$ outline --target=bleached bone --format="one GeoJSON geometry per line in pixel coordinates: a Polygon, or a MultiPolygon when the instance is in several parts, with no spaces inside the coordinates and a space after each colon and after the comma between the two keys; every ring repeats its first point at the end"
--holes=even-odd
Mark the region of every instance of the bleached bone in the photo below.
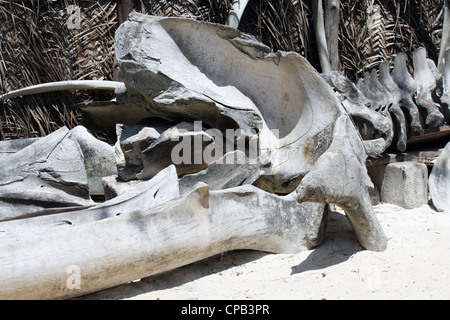
{"type": "Polygon", "coordinates": [[[389,146],[387,137],[391,135],[392,128],[387,118],[368,107],[372,104],[357,87],[345,76],[338,72],[331,72],[322,75],[327,81],[336,91],[340,101],[348,114],[350,114],[356,125],[360,127],[360,131],[367,154],[371,156],[375,156],[381,154],[389,146]],[[373,139],[373,132],[369,135],[365,135],[367,125],[379,132],[378,135],[385,138],[373,139]]]}
{"type": "MultiPolygon", "coordinates": [[[[381,115],[386,118],[386,120],[389,124],[390,129],[385,137],[385,145],[383,151],[391,144],[393,138],[393,134],[392,121],[388,112],[387,99],[382,93],[382,92],[377,89],[376,85],[372,83],[371,77],[369,72],[366,72],[365,77],[360,79],[356,85],[369,102],[367,105],[369,109],[380,114],[381,115]]],[[[370,137],[375,138],[377,137],[376,132],[372,126],[368,126],[363,128],[364,134],[370,137]]]]}
{"type": "Polygon", "coordinates": [[[197,173],[186,175],[179,179],[180,193],[183,194],[191,190],[197,183],[202,182],[208,184],[209,188],[212,190],[228,189],[229,188],[247,184],[252,184],[264,173],[259,164],[250,164],[248,159],[242,151],[236,150],[237,151],[227,153],[221,158],[214,162],[209,164],[207,168],[197,173]],[[239,161],[239,159],[245,159],[245,161],[239,161]]]}
{"type": "Polygon", "coordinates": [[[446,62],[443,68],[442,77],[442,95],[440,99],[442,104],[443,112],[444,115],[448,124],[450,123],[450,49],[448,49],[445,54],[445,60],[446,62]]]}
{"type": "Polygon", "coordinates": [[[240,23],[242,16],[249,1],[250,0],[234,0],[230,11],[225,24],[226,25],[237,29],[240,23]]]}
{"type": "Polygon", "coordinates": [[[384,106],[383,101],[380,101],[376,95],[369,87],[368,81],[369,77],[369,73],[367,72],[366,71],[364,78],[360,78],[357,83],[356,86],[369,102],[370,103],[366,106],[370,109],[379,113],[383,107],[384,106]]]}
{"type": "Polygon", "coordinates": [[[404,152],[407,146],[407,132],[406,121],[405,116],[400,106],[402,95],[401,90],[393,80],[390,73],[389,61],[385,61],[380,64],[379,73],[379,80],[382,85],[390,92],[392,98],[392,102],[389,109],[396,123],[393,129],[397,141],[396,146],[399,151],[404,152]]]}
{"type": "Polygon", "coordinates": [[[126,192],[114,198],[99,204],[83,207],[57,208],[43,209],[38,216],[28,218],[5,221],[0,223],[0,239],[5,239],[55,231],[60,229],[69,230],[74,227],[121,215],[122,214],[132,212],[139,208],[152,208],[171,200],[177,198],[180,194],[178,186],[178,179],[175,167],[172,165],[159,172],[153,179],[136,184],[130,186],[126,192]]]}
{"type": "Polygon", "coordinates": [[[442,73],[444,73],[444,67],[446,63],[447,59],[446,58],[446,51],[449,49],[450,45],[450,0],[445,0],[444,3],[444,18],[442,36],[440,45],[440,49],[438,61],[438,70],[442,73]]]}
{"type": "MultiPolygon", "coordinates": [[[[154,17],[135,13],[116,31],[116,55],[128,91],[117,100],[122,104],[140,103],[152,115],[172,121],[182,119],[202,120],[204,124],[218,129],[239,128],[249,138],[258,137],[262,151],[269,151],[268,162],[271,170],[256,181],[255,185],[267,191],[285,194],[294,191],[318,160],[329,147],[334,138],[333,134],[337,119],[346,113],[332,89],[304,58],[295,53],[283,52],[274,53],[267,47],[259,43],[254,39],[232,28],[181,18],[154,17]],[[274,129],[279,131],[277,138],[273,132],[274,129]],[[257,134],[249,133],[254,128],[257,134]]],[[[356,206],[358,212],[370,212],[371,204],[362,201],[356,206]]],[[[349,126],[346,130],[353,130],[352,134],[359,137],[355,127],[349,126]]],[[[362,149],[357,157],[366,157],[366,151],[362,149]]],[[[390,129],[386,122],[385,131],[390,129]]],[[[351,152],[349,159],[356,156],[351,152]]],[[[366,187],[362,192],[368,192],[366,187]]]]}
{"type": "Polygon", "coordinates": [[[267,163],[271,163],[272,172],[258,179],[256,184],[268,192],[291,193],[315,161],[328,148],[335,119],[344,112],[333,91],[304,58],[294,52],[281,52],[273,53],[270,49],[249,36],[226,26],[204,23],[182,18],[167,18],[146,16],[134,13],[116,32],[116,53],[127,90],[126,95],[117,98],[118,103],[129,105],[140,103],[150,115],[173,121],[184,119],[201,120],[203,125],[222,130],[231,129],[240,129],[240,138],[254,139],[256,135],[260,142],[261,154],[271,153],[267,163]]]}
{"type": "MultiPolygon", "coordinates": [[[[192,191],[152,208],[145,208],[139,196],[126,203],[136,210],[117,215],[115,208],[91,208],[98,220],[64,225],[51,232],[34,232],[2,237],[2,258],[0,262],[0,298],[67,298],[96,291],[169,270],[226,251],[238,249],[252,249],[271,252],[290,253],[315,246],[321,241],[328,211],[326,203],[335,203],[343,207],[362,246],[371,250],[385,250],[386,238],[373,212],[368,191],[372,186],[365,167],[366,152],[359,134],[330,86],[302,57],[294,53],[273,53],[265,46],[232,28],[180,18],[164,18],[133,14],[116,32],[116,55],[125,80],[126,90],[117,96],[117,105],[129,106],[138,104],[149,114],[171,121],[201,121],[205,124],[218,129],[241,129],[240,138],[260,138],[264,159],[262,166],[272,164],[271,171],[254,183],[269,190],[290,194],[283,196],[272,194],[250,185],[214,191],[204,184],[197,185],[192,191]],[[102,209],[109,209],[105,217],[101,217],[102,209]]],[[[83,213],[57,211],[52,218],[85,216],[89,209],[83,208],[83,213]]]]}
{"type": "MultiPolygon", "coordinates": [[[[0,299],[56,299],[69,298],[105,289],[176,268],[226,251],[238,249],[250,249],[278,253],[294,253],[315,246],[320,240],[328,208],[324,205],[309,203],[298,204],[293,196],[282,197],[270,194],[250,185],[219,191],[210,191],[206,185],[200,184],[190,193],[153,208],[142,208],[116,216],[89,223],[61,228],[55,228],[52,232],[38,233],[2,239],[2,258],[0,262],[0,299]]],[[[136,208],[140,208],[140,203],[136,203],[136,208]]]]}
{"type": "Polygon", "coordinates": [[[117,168],[114,155],[114,147],[105,142],[98,140],[84,127],[80,125],[70,130],[70,138],[77,142],[82,152],[85,170],[88,180],[88,189],[90,195],[104,195],[102,181],[103,177],[117,174],[117,168]]]}
{"type": "Polygon", "coordinates": [[[433,100],[432,93],[436,88],[436,79],[429,67],[426,54],[426,49],[422,47],[417,49],[413,54],[414,74],[414,79],[417,86],[417,94],[415,100],[418,107],[424,109],[424,120],[426,125],[441,126],[445,120],[443,115],[440,111],[438,105],[433,100]]]}
{"type": "Polygon", "coordinates": [[[8,93],[0,95],[0,101],[17,97],[42,93],[52,92],[56,91],[79,90],[85,89],[92,90],[115,90],[124,86],[122,82],[99,80],[67,80],[63,81],[53,82],[35,85],[20,89],[12,91],[8,93]]]}
{"type": "Polygon", "coordinates": [[[429,190],[433,203],[435,207],[438,211],[445,211],[450,210],[450,145],[450,141],[445,147],[442,152],[434,163],[433,168],[429,177],[429,190]]]}
{"type": "Polygon", "coordinates": [[[394,103],[394,99],[389,90],[384,87],[379,80],[377,71],[374,68],[370,74],[370,86],[374,91],[379,98],[379,99],[383,101],[384,107],[380,113],[387,118],[390,124],[391,129],[389,134],[386,139],[387,146],[390,146],[392,144],[394,136],[394,126],[390,111],[391,111],[391,107],[394,103]]]}
{"type": "Polygon", "coordinates": [[[325,27],[327,44],[328,54],[332,70],[338,71],[340,62],[339,59],[339,33],[340,11],[340,0],[325,0],[325,27]]]}
{"type": "Polygon", "coordinates": [[[407,110],[408,116],[408,121],[410,128],[411,132],[421,132],[422,126],[418,109],[413,100],[413,96],[414,96],[417,90],[417,86],[414,80],[409,73],[407,69],[406,60],[406,54],[402,52],[397,55],[394,60],[394,68],[391,74],[392,78],[397,85],[400,89],[402,94],[401,107],[403,107],[407,110]]]}
{"type": "Polygon", "coordinates": [[[322,73],[328,73],[332,71],[328,50],[328,46],[327,42],[324,22],[323,11],[323,5],[322,0],[312,0],[313,14],[314,26],[316,38],[317,46],[322,73]]]}
{"type": "Polygon", "coordinates": [[[381,251],[386,248],[387,241],[381,226],[374,215],[368,190],[373,187],[365,166],[364,148],[360,139],[353,127],[351,121],[347,115],[342,115],[337,121],[334,130],[332,144],[324,154],[320,157],[311,170],[303,179],[297,190],[297,201],[313,201],[321,203],[335,203],[343,208],[362,246],[370,250],[381,251]],[[337,166],[341,170],[334,170],[337,166]]]}
{"type": "Polygon", "coordinates": [[[143,169],[135,176],[142,180],[154,177],[160,170],[175,162],[174,156],[180,158],[184,157],[186,161],[182,163],[177,163],[177,172],[179,176],[187,174],[194,173],[207,168],[209,163],[217,159],[205,159],[203,156],[204,150],[207,146],[211,147],[214,143],[214,137],[209,134],[200,126],[200,130],[196,131],[195,124],[186,122],[182,122],[161,133],[160,137],[141,152],[141,157],[143,165],[143,169]],[[183,150],[183,147],[189,147],[190,154],[186,154],[188,150],[183,150]]]}
{"type": "Polygon", "coordinates": [[[88,178],[86,173],[82,151],[76,140],[70,137],[70,131],[64,127],[43,138],[39,139],[35,142],[13,154],[0,154],[0,221],[21,218],[38,214],[44,208],[93,205],[93,201],[89,198],[88,185],[88,178]]]}

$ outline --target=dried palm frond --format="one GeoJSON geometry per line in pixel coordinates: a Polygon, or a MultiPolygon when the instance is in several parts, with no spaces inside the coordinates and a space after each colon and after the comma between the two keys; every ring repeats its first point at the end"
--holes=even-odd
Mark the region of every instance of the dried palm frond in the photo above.
{"type": "MultiPolygon", "coordinates": [[[[0,78],[0,94],[28,86],[47,82],[67,80],[111,78],[114,59],[113,42],[116,25],[115,1],[53,1],[49,0],[16,2],[0,0],[0,78]],[[78,5],[81,12],[80,29],[69,28],[67,23],[70,15],[67,11],[68,5],[78,5]]],[[[72,92],[54,92],[0,102],[0,140],[29,137],[43,136],[63,126],[73,127],[80,123],[80,114],[74,106],[79,101],[97,98],[91,94],[72,92]]]]}
{"type": "Polygon", "coordinates": [[[317,59],[314,59],[317,51],[315,46],[312,19],[312,10],[310,1],[277,0],[253,0],[249,4],[242,18],[239,29],[245,32],[252,34],[259,40],[275,50],[294,51],[299,53],[318,65],[317,59]]]}
{"type": "Polygon", "coordinates": [[[340,37],[341,59],[343,72],[353,80],[360,78],[366,72],[378,67],[383,60],[391,61],[400,52],[406,52],[409,58],[409,67],[411,72],[412,52],[420,46],[426,47],[430,59],[437,61],[443,22],[443,0],[363,0],[352,2],[342,1],[340,37]]]}

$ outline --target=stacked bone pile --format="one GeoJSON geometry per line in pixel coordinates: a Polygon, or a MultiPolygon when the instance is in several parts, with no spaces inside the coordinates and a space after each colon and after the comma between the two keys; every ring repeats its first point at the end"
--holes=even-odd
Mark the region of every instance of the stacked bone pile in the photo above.
{"type": "MultiPolygon", "coordinates": [[[[331,87],[304,58],[293,52],[273,52],[267,47],[233,28],[181,18],[165,18],[134,14],[117,30],[115,42],[117,58],[125,84],[116,90],[117,98],[111,101],[83,104],[82,112],[91,129],[117,129],[118,139],[115,147],[97,141],[82,127],[70,130],[63,128],[46,137],[15,146],[6,145],[4,154],[0,154],[2,177],[0,188],[0,235],[4,249],[0,265],[0,298],[66,298],[93,292],[165,271],[229,250],[248,249],[288,253],[314,247],[322,241],[329,204],[337,204],[343,208],[361,245],[369,250],[385,250],[387,243],[385,235],[373,212],[368,191],[372,185],[365,166],[367,147],[385,144],[385,137],[363,140],[331,87]],[[109,191],[108,201],[99,204],[92,201],[88,195],[101,191],[100,180],[109,191]]],[[[385,117],[372,110],[353,111],[366,119],[379,119],[373,126],[386,136],[390,127],[385,117]]]]}
{"type": "MultiPolygon", "coordinates": [[[[407,149],[407,141],[411,134],[421,134],[425,128],[433,128],[442,126],[450,123],[449,92],[450,63],[445,63],[440,72],[434,62],[427,57],[425,48],[419,48],[413,54],[414,73],[412,77],[407,68],[406,54],[400,53],[394,58],[394,69],[390,71],[390,64],[386,61],[380,64],[379,73],[374,69],[371,73],[367,73],[355,86],[347,78],[336,72],[327,73],[323,75],[336,91],[343,105],[353,118],[364,140],[384,137],[384,150],[389,148],[403,152],[407,149]],[[384,132],[377,130],[373,126],[375,120],[371,122],[363,121],[359,114],[363,108],[368,108],[381,114],[389,121],[390,129],[384,132]]],[[[380,153],[380,149],[368,150],[369,155],[376,155],[380,153]]],[[[450,61],[450,51],[446,51],[445,61],[450,61]]]]}

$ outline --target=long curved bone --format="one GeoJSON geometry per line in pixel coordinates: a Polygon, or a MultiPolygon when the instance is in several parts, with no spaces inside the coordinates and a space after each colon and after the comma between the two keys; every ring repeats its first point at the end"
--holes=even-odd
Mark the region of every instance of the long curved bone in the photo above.
{"type": "Polygon", "coordinates": [[[426,54],[426,49],[422,47],[416,50],[413,54],[414,74],[414,79],[417,86],[417,90],[416,103],[418,107],[424,110],[425,116],[425,121],[426,125],[441,126],[445,120],[443,115],[440,111],[437,104],[433,102],[432,91],[436,89],[436,79],[429,67],[426,54]]]}
{"type": "Polygon", "coordinates": [[[227,18],[225,25],[229,26],[233,28],[237,29],[240,23],[242,16],[249,1],[250,0],[234,0],[233,3],[232,7],[227,18]]]}
{"type": "Polygon", "coordinates": [[[222,130],[240,128],[243,133],[253,130],[258,132],[261,153],[270,152],[271,174],[265,175],[255,183],[266,191],[285,194],[293,191],[314,162],[328,148],[335,119],[345,112],[330,86],[304,58],[293,52],[274,52],[254,39],[230,27],[204,23],[182,18],[164,18],[135,14],[116,31],[116,54],[127,89],[127,97],[121,102],[131,105],[137,101],[155,116],[170,120],[188,119],[199,120],[210,127],[222,130]]]}
{"type": "Polygon", "coordinates": [[[322,0],[312,0],[313,12],[313,16],[315,32],[319,57],[322,73],[328,73],[332,71],[332,69],[329,57],[328,48],[325,29],[323,13],[323,5],[322,0]]]}
{"type": "Polygon", "coordinates": [[[379,80],[382,85],[390,92],[392,98],[392,102],[389,108],[389,110],[392,114],[396,122],[394,132],[396,135],[397,141],[396,146],[399,151],[404,152],[407,146],[407,131],[405,115],[404,114],[400,107],[400,102],[402,98],[402,94],[399,87],[397,85],[393,80],[390,73],[389,61],[385,61],[380,64],[379,73],[379,80]]]}
{"type": "Polygon", "coordinates": [[[0,95],[0,101],[17,97],[42,93],[52,92],[56,91],[79,90],[83,89],[94,90],[114,90],[120,88],[125,85],[121,82],[102,80],[69,80],[63,81],[53,82],[35,85],[24,88],[18,89],[5,94],[0,95]]]}

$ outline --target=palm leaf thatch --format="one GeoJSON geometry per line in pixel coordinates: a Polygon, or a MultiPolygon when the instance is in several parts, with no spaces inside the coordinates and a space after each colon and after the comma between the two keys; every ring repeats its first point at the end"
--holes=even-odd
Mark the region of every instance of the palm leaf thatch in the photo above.
{"type": "MultiPolygon", "coordinates": [[[[111,79],[113,71],[113,40],[116,23],[115,1],[82,1],[78,3],[80,10],[80,29],[68,27],[69,14],[66,10],[74,1],[53,1],[47,0],[18,2],[0,0],[0,92],[4,93],[31,85],[54,81],[86,79],[111,79]]],[[[80,123],[80,116],[74,105],[84,99],[93,99],[92,94],[63,92],[41,94],[0,102],[0,140],[29,137],[43,136],[63,126],[73,127],[80,123]]]]}
{"type": "MultiPolygon", "coordinates": [[[[114,80],[114,33],[119,23],[117,15],[118,7],[125,1],[103,0],[40,0],[16,1],[0,0],[0,94],[27,86],[51,81],[97,79],[114,80]],[[68,28],[69,13],[67,7],[74,4],[80,8],[80,28],[68,28]]],[[[363,0],[359,1],[340,1],[339,48],[340,71],[355,82],[366,72],[378,67],[383,60],[392,60],[398,52],[408,52],[410,65],[413,50],[420,46],[426,47],[429,58],[437,62],[442,34],[444,0],[363,0]]],[[[242,17],[239,29],[252,35],[275,50],[294,51],[304,56],[320,71],[314,31],[311,0],[251,0],[242,17]]],[[[100,95],[90,92],[58,92],[38,95],[0,102],[0,140],[45,135],[64,125],[72,127],[80,122],[80,116],[75,106],[78,101],[111,98],[111,92],[100,95]]],[[[130,0],[135,11],[162,16],[184,16],[199,20],[224,24],[234,0],[130,0]]]]}

